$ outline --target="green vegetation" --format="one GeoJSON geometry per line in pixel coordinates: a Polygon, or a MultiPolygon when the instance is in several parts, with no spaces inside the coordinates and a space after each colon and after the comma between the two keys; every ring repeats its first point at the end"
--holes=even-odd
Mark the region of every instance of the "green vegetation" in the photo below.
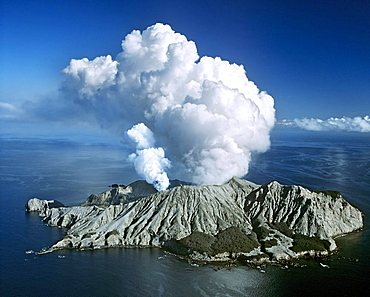
{"type": "MultiPolygon", "coordinates": [[[[238,253],[240,252],[247,253],[260,246],[260,240],[262,251],[277,245],[278,241],[276,238],[266,239],[270,234],[269,230],[265,227],[260,227],[256,228],[256,233],[246,234],[237,227],[230,227],[220,232],[215,236],[199,232],[195,232],[180,240],[169,240],[163,244],[163,248],[168,251],[183,256],[188,256],[195,251],[211,256],[226,252],[227,253],[238,253]]],[[[291,249],[295,252],[303,252],[312,250],[317,251],[325,251],[329,249],[330,245],[329,241],[320,239],[319,237],[311,237],[300,234],[293,234],[292,230],[288,227],[286,223],[271,223],[270,226],[293,239],[293,246],[291,249]]],[[[252,260],[259,260],[268,256],[265,252],[264,254],[250,257],[245,256],[240,258],[240,262],[246,262],[252,260]]]]}
{"type": "Polygon", "coordinates": [[[295,234],[293,237],[293,246],[291,249],[295,252],[302,252],[311,250],[320,251],[324,251],[328,250],[330,246],[330,242],[326,240],[323,240],[316,236],[314,237],[310,237],[305,235],[299,234],[295,234]]]}
{"type": "Polygon", "coordinates": [[[217,240],[212,244],[213,254],[216,254],[226,252],[236,253],[237,252],[244,252],[246,253],[251,251],[255,248],[259,246],[259,244],[255,237],[251,234],[252,235],[247,235],[238,228],[236,227],[231,227],[224,230],[217,234],[217,240]]]}
{"type": "Polygon", "coordinates": [[[256,228],[254,228],[254,230],[256,233],[259,241],[263,240],[267,237],[269,236],[270,232],[266,227],[260,226],[256,228]]]}
{"type": "Polygon", "coordinates": [[[277,240],[274,238],[270,240],[262,241],[262,247],[263,249],[270,248],[277,245],[277,240]]]}
{"type": "Polygon", "coordinates": [[[208,254],[212,254],[212,250],[211,245],[217,240],[214,236],[200,232],[197,232],[197,231],[180,240],[179,241],[180,244],[184,246],[193,251],[198,251],[202,253],[204,252],[208,254]]]}
{"type": "Polygon", "coordinates": [[[175,239],[171,239],[163,243],[162,248],[167,251],[181,256],[187,256],[191,253],[188,248],[175,239]]]}
{"type": "Polygon", "coordinates": [[[293,230],[289,228],[286,222],[276,222],[274,223],[270,223],[269,226],[274,229],[280,232],[286,236],[292,238],[293,236],[293,230]]]}
{"type": "Polygon", "coordinates": [[[214,236],[200,232],[195,232],[180,240],[175,240],[173,239],[168,241],[163,244],[163,248],[168,251],[176,254],[185,256],[190,254],[195,251],[209,255],[214,255],[225,252],[232,253],[243,252],[247,253],[259,246],[257,239],[255,234],[247,235],[237,227],[230,227],[218,233],[217,236],[214,236]]]}

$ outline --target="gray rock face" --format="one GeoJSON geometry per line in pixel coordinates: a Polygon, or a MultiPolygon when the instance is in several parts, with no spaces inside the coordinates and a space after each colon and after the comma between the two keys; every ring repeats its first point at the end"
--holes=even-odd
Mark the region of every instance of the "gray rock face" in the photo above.
{"type": "Polygon", "coordinates": [[[252,220],[257,219],[270,223],[277,222],[285,222],[294,232],[309,236],[317,236],[323,238],[328,238],[351,232],[363,227],[362,213],[356,208],[352,206],[339,194],[331,196],[322,192],[317,193],[304,188],[300,186],[283,186],[276,182],[272,182],[261,187],[255,191],[246,199],[244,208],[246,213],[252,220]]]}
{"type": "Polygon", "coordinates": [[[122,185],[112,185],[112,189],[99,194],[94,194],[90,195],[86,201],[81,205],[84,206],[98,205],[102,206],[115,205],[123,203],[131,202],[150,195],[155,193],[158,191],[151,185],[150,185],[144,181],[140,180],[132,183],[126,186],[122,185]]]}
{"type": "MultiPolygon", "coordinates": [[[[200,234],[204,234],[205,238],[218,238],[217,243],[203,251],[201,247],[208,244],[184,246],[191,258],[207,260],[223,260],[237,257],[241,255],[247,256],[266,255],[273,261],[298,257],[306,252],[315,253],[325,253],[336,248],[333,237],[362,228],[363,224],[361,212],[344,200],[340,194],[334,195],[311,191],[299,186],[284,186],[274,182],[261,186],[241,179],[234,178],[227,183],[219,186],[196,186],[182,185],[163,192],[153,193],[147,196],[134,195],[133,187],[118,187],[89,199],[82,206],[53,208],[47,207],[43,213],[44,219],[50,226],[60,226],[69,228],[65,237],[53,245],[50,250],[69,248],[101,248],[117,246],[167,246],[170,241],[181,244],[192,242],[196,238],[201,238],[200,234]],[[254,241],[247,246],[252,246],[253,250],[236,252],[231,246],[233,241],[227,240],[229,235],[238,233],[236,228],[254,241]],[[213,251],[218,251],[218,254],[208,255],[209,248],[213,251]]],[[[32,205],[35,210],[40,209],[32,205]]],[[[136,191],[143,188],[139,186],[136,191]]]]}

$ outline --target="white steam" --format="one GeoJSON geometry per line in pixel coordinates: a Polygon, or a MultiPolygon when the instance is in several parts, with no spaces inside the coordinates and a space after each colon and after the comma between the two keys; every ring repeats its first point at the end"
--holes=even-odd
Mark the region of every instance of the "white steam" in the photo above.
{"type": "Polygon", "coordinates": [[[361,132],[370,132],[370,118],[368,115],[363,117],[356,117],[352,118],[348,117],[342,117],[340,118],[334,117],[324,120],[316,118],[308,118],[289,120],[284,120],[280,122],[281,125],[294,127],[295,126],[305,130],[314,131],[338,131],[361,132]]]}
{"type": "Polygon", "coordinates": [[[127,134],[131,140],[133,140],[136,144],[136,148],[140,150],[143,149],[149,148],[154,146],[155,141],[154,136],[152,131],[142,123],[141,123],[134,125],[131,129],[127,131],[127,134]]]}
{"type": "Polygon", "coordinates": [[[139,123],[127,131],[128,136],[136,145],[136,153],[130,154],[129,159],[134,165],[135,169],[139,175],[145,178],[148,183],[153,184],[158,191],[166,190],[170,184],[166,171],[171,165],[170,161],[165,157],[165,153],[162,147],[156,148],[154,146],[155,142],[153,132],[142,123],[139,123]]]}
{"type": "MultiPolygon", "coordinates": [[[[220,184],[235,176],[244,176],[247,172],[252,152],[262,152],[268,149],[270,144],[269,133],[275,122],[274,100],[269,94],[260,91],[254,83],[248,79],[243,66],[230,63],[219,58],[203,57],[199,58],[195,42],[187,40],[185,36],[173,31],[170,26],[158,23],[141,32],[136,30],[127,35],[122,42],[122,51],[114,61],[110,56],[96,58],[91,61],[85,58],[81,60],[72,60],[70,64],[64,71],[67,76],[65,91],[86,110],[95,114],[102,126],[126,130],[138,123],[143,123],[127,133],[137,144],[137,151],[133,159],[136,170],[148,180],[162,182],[159,178],[154,176],[144,163],[155,163],[158,169],[157,173],[164,176],[169,161],[164,158],[164,149],[173,166],[170,172],[172,178],[183,179],[202,184],[220,184]],[[154,149],[154,138],[159,147],[154,149]]],[[[164,189],[168,185],[166,180],[159,188],[164,189]]]]}

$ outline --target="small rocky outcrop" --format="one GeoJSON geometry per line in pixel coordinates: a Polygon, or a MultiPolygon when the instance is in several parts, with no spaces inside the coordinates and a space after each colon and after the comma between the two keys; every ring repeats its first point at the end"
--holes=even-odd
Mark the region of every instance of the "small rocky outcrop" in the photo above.
{"type": "Polygon", "coordinates": [[[35,210],[41,209],[41,214],[49,225],[67,227],[68,231],[64,238],[50,247],[49,251],[67,248],[90,249],[120,246],[154,246],[161,247],[171,252],[199,261],[226,261],[240,259],[244,262],[253,261],[275,261],[288,260],[305,255],[315,256],[327,254],[336,248],[334,237],[363,228],[362,213],[350,204],[337,192],[312,191],[300,186],[286,186],[273,182],[261,186],[238,178],[234,178],[225,184],[217,186],[204,186],[180,185],[163,192],[157,192],[141,182],[131,184],[127,187],[116,185],[109,190],[98,195],[90,196],[82,206],[69,207],[31,206],[35,210]]]}
{"type": "Polygon", "coordinates": [[[64,207],[64,204],[56,200],[43,200],[36,198],[31,198],[27,202],[25,207],[27,212],[39,212],[40,216],[45,216],[47,208],[48,209],[55,208],[64,207]]]}

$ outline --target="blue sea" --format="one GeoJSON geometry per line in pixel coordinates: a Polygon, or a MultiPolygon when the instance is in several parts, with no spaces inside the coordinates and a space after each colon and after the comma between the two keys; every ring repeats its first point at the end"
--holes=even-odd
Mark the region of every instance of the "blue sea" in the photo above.
{"type": "Polygon", "coordinates": [[[245,267],[227,267],[207,265],[197,267],[157,249],[117,248],[95,251],[61,251],[40,256],[25,253],[30,250],[37,251],[59,240],[65,230],[47,227],[37,214],[26,214],[23,208],[27,200],[32,197],[58,200],[68,205],[80,204],[89,194],[104,191],[111,183],[129,183],[137,178],[131,167],[126,164],[126,156],[119,144],[104,144],[57,139],[41,139],[0,137],[0,296],[365,296],[370,290],[370,135],[365,133],[336,133],[310,132],[278,129],[273,131],[271,149],[263,154],[255,155],[246,178],[259,184],[274,180],[287,184],[298,184],[317,189],[331,189],[341,191],[348,201],[363,210],[365,217],[365,227],[363,231],[354,233],[338,239],[339,251],[327,258],[302,261],[303,267],[283,267],[267,266],[262,270],[245,267]],[[319,263],[326,264],[330,268],[322,267],[319,263]]]}

